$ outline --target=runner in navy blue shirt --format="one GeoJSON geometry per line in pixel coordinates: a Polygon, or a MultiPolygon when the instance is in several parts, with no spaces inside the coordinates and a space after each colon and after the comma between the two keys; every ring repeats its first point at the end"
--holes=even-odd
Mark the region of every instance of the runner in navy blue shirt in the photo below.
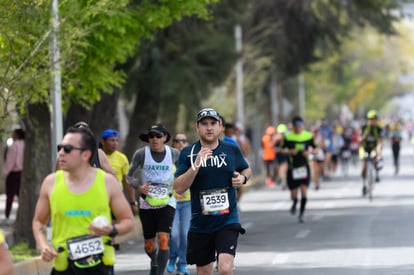
{"type": "Polygon", "coordinates": [[[179,194],[190,188],[191,194],[192,218],[188,238],[187,260],[188,264],[197,264],[197,274],[213,274],[213,264],[217,252],[219,264],[218,268],[219,274],[233,274],[234,257],[236,253],[238,235],[244,232],[240,224],[237,207],[236,190],[246,183],[251,174],[249,166],[237,145],[220,141],[221,128],[219,115],[214,109],[206,108],[198,111],[196,129],[199,135],[200,140],[183,149],[180,155],[175,176],[174,189],[179,194]]]}

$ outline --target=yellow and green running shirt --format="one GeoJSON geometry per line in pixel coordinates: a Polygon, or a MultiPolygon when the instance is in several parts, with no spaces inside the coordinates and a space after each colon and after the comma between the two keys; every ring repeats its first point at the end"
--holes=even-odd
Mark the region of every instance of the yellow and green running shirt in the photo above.
{"type": "Polygon", "coordinates": [[[289,167],[290,169],[303,166],[308,166],[308,161],[307,157],[304,157],[300,152],[308,150],[311,147],[316,148],[317,146],[316,142],[314,141],[312,133],[304,130],[303,132],[297,133],[293,131],[289,132],[285,137],[281,144],[281,148],[296,149],[299,153],[293,156],[289,154],[288,161],[289,167]]]}
{"type": "MultiPolygon", "coordinates": [[[[105,216],[108,221],[112,221],[109,200],[105,183],[105,173],[102,169],[97,169],[96,176],[92,185],[87,191],[79,194],[71,192],[67,186],[64,176],[64,171],[60,170],[56,172],[55,184],[51,194],[50,199],[52,229],[52,244],[56,251],[59,247],[63,247],[64,251],[59,253],[59,256],[54,261],[54,268],[59,271],[66,270],[68,265],[68,251],[66,241],[71,238],[83,235],[90,234],[88,227],[96,216],[105,216]]],[[[104,265],[114,265],[115,259],[114,249],[111,245],[105,245],[103,259],[104,265]]],[[[103,243],[107,244],[110,238],[109,236],[103,236],[103,243]]]]}
{"type": "Polygon", "coordinates": [[[381,127],[377,126],[364,125],[362,128],[361,132],[361,136],[367,135],[366,139],[365,140],[361,142],[361,145],[366,152],[370,152],[374,150],[377,146],[379,140],[383,138],[383,130],[381,127]]]}
{"type": "Polygon", "coordinates": [[[122,153],[118,151],[114,151],[112,154],[108,155],[107,156],[109,162],[111,166],[115,172],[118,180],[122,187],[122,181],[123,175],[127,175],[129,168],[129,162],[126,156],[122,153]]]}

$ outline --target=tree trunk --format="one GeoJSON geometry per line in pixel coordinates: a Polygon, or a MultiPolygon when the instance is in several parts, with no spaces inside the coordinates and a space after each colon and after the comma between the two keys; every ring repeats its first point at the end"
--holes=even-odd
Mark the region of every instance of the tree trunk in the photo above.
{"type": "Polygon", "coordinates": [[[83,121],[89,124],[91,115],[90,116],[90,111],[80,105],[72,103],[69,108],[65,117],[64,122],[64,131],[69,127],[73,125],[78,122],[83,121]]]}
{"type": "Polygon", "coordinates": [[[117,106],[120,94],[120,90],[118,88],[114,88],[114,92],[111,94],[102,94],[100,101],[95,103],[90,110],[87,109],[77,104],[72,104],[68,110],[64,124],[64,130],[78,122],[83,121],[87,123],[92,130],[95,136],[97,142],[99,142],[102,131],[108,128],[118,129],[118,121],[117,106]]]}
{"type": "Polygon", "coordinates": [[[39,195],[41,184],[45,176],[51,172],[51,131],[50,126],[51,120],[48,104],[29,104],[26,109],[27,113],[24,119],[24,123],[26,132],[25,139],[24,166],[19,199],[19,203],[13,237],[15,243],[27,243],[31,248],[35,248],[35,243],[32,232],[32,221],[37,200],[39,195]]]}
{"type": "Polygon", "coordinates": [[[98,142],[99,142],[101,134],[105,129],[111,128],[119,130],[118,115],[117,110],[118,102],[120,94],[120,89],[114,87],[113,94],[102,94],[99,102],[95,103],[92,109],[89,123],[91,128],[94,132],[98,142]]]}
{"type": "Polygon", "coordinates": [[[137,96],[133,112],[130,119],[129,124],[129,131],[125,143],[125,145],[122,151],[125,153],[129,160],[131,160],[134,153],[139,147],[145,144],[139,139],[139,135],[147,132],[148,127],[152,124],[157,123],[157,111],[158,93],[153,93],[150,91],[140,91],[137,96]]]}
{"type": "Polygon", "coordinates": [[[161,95],[160,86],[161,81],[159,73],[155,67],[154,62],[151,56],[151,47],[142,49],[143,52],[149,53],[143,55],[140,68],[136,71],[130,72],[129,79],[130,82],[136,82],[131,87],[137,87],[138,91],[131,91],[137,95],[134,108],[129,121],[129,131],[125,141],[123,151],[130,161],[136,149],[145,144],[139,139],[139,135],[146,132],[148,127],[153,124],[158,122],[161,95]]]}

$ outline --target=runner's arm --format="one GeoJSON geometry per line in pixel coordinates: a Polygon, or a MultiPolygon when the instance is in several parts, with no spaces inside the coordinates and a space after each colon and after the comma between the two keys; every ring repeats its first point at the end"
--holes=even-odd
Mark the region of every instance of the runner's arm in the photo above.
{"type": "Polygon", "coordinates": [[[116,174],[109,162],[109,161],[104,151],[100,148],[98,148],[98,155],[100,164],[102,169],[108,173],[109,173],[115,176],[116,178],[116,174]]]}
{"type": "MultiPolygon", "coordinates": [[[[183,194],[192,184],[200,168],[203,159],[205,161],[211,158],[212,154],[212,152],[209,148],[202,147],[198,153],[197,152],[197,156],[195,160],[188,169],[187,171],[179,176],[174,180],[173,187],[177,194],[183,194]]],[[[183,157],[183,151],[180,156],[180,158],[183,157]]]]}
{"type": "Polygon", "coordinates": [[[105,176],[105,182],[109,198],[111,211],[115,216],[117,221],[115,225],[110,224],[102,227],[97,227],[92,224],[88,227],[93,233],[99,236],[108,235],[112,233],[115,227],[118,235],[122,235],[130,232],[133,228],[133,215],[128,202],[125,197],[119,184],[117,179],[111,174],[107,173],[105,176]]]}
{"type": "Polygon", "coordinates": [[[55,174],[50,174],[52,175],[47,176],[43,182],[41,187],[40,194],[36,206],[33,220],[32,221],[32,229],[34,238],[41,255],[42,260],[49,262],[58,255],[55,249],[49,246],[47,242],[47,228],[46,226],[50,216],[50,206],[49,195],[50,191],[53,187],[55,179],[55,174]]]}

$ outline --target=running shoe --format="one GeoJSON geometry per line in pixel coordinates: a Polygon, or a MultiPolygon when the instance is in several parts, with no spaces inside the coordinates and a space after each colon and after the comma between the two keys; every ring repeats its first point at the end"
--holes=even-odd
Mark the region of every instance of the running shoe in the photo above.
{"type": "Polygon", "coordinates": [[[167,265],[167,268],[166,269],[168,273],[173,273],[175,269],[175,261],[171,260],[170,259],[167,265]]]}
{"type": "Polygon", "coordinates": [[[272,179],[268,178],[265,180],[265,185],[270,188],[272,188],[276,187],[276,184],[272,179]]]}
{"type": "Polygon", "coordinates": [[[367,192],[367,190],[366,186],[363,186],[362,191],[362,196],[366,196],[367,192]]]}
{"type": "Polygon", "coordinates": [[[177,269],[177,274],[182,275],[188,275],[190,274],[185,265],[179,265],[177,269]]]}
{"type": "Polygon", "coordinates": [[[298,219],[299,223],[304,223],[304,219],[302,215],[299,215],[298,219]]]}
{"type": "Polygon", "coordinates": [[[297,214],[296,213],[296,205],[292,205],[291,210],[290,208],[290,213],[293,215],[297,214]]]}

